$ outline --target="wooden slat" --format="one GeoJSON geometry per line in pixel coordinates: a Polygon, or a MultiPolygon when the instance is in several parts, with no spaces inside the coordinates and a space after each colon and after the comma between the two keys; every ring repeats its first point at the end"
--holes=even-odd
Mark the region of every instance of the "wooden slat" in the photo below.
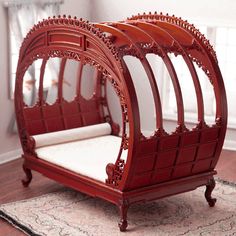
{"type": "Polygon", "coordinates": [[[167,42],[168,42],[168,40],[164,41],[162,40],[164,36],[165,37],[168,38],[177,45],[180,50],[181,50],[183,58],[187,65],[193,80],[196,95],[197,99],[198,113],[198,121],[200,122],[204,121],[204,108],[203,97],[200,82],[194,66],[192,62],[189,57],[188,53],[186,51],[175,37],[172,36],[171,32],[165,30],[158,26],[158,25],[146,22],[138,22],[136,26],[140,27],[145,30],[154,37],[158,44],[163,44],[167,42]]]}
{"type": "MultiPolygon", "coordinates": [[[[184,125],[184,107],[181,89],[179,84],[177,75],[174,67],[170,59],[163,49],[162,51],[164,55],[163,60],[166,66],[171,78],[173,85],[176,97],[178,113],[178,125],[184,125]]],[[[143,40],[145,43],[148,39],[149,42],[154,42],[156,43],[153,38],[144,31],[135,26],[123,23],[116,23],[116,27],[117,27],[122,30],[125,30],[125,33],[129,35],[131,37],[137,42],[141,42],[143,40]]],[[[157,94],[157,91],[153,91],[154,94],[157,94]]],[[[146,59],[145,54],[144,56],[144,60],[146,59]]],[[[157,114],[160,110],[157,110],[157,114]]],[[[160,48],[162,48],[160,44],[160,48]]],[[[155,79],[155,76],[154,78],[151,79],[155,79]]],[[[148,61],[147,62],[149,65],[148,61]]],[[[151,69],[150,65],[149,66],[151,69]]]]}
{"type": "Polygon", "coordinates": [[[43,92],[44,88],[43,87],[43,83],[45,71],[46,64],[48,60],[48,58],[44,58],[42,61],[42,63],[40,69],[39,87],[38,95],[39,103],[39,104],[43,104],[44,100],[43,102],[43,92]]]}
{"type": "Polygon", "coordinates": [[[62,58],[61,60],[59,73],[58,82],[58,97],[59,101],[63,100],[63,89],[64,73],[67,60],[67,58],[62,58]]]}
{"type": "Polygon", "coordinates": [[[79,63],[77,73],[76,88],[76,93],[77,97],[81,96],[81,85],[83,70],[84,65],[83,64],[83,57],[82,57],[80,62],[79,63]]]}
{"type": "MultiPolygon", "coordinates": [[[[156,127],[157,129],[161,129],[163,128],[162,109],[161,104],[160,95],[156,81],[154,74],[150,65],[147,59],[145,54],[140,48],[135,46],[136,45],[135,38],[133,35],[128,33],[130,29],[131,30],[135,30],[133,27],[129,25],[118,23],[113,26],[115,27],[121,32],[123,31],[121,30],[126,30],[126,33],[124,35],[128,40],[128,41],[136,50],[138,54],[142,55],[142,59],[140,61],[143,66],[148,78],[151,88],[155,106],[156,116],[156,127]]],[[[137,32],[139,30],[137,29],[136,29],[137,32]]]]}

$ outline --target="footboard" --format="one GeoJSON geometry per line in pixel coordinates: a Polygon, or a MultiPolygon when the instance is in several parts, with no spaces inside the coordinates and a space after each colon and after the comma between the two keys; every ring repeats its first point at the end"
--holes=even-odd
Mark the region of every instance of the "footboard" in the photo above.
{"type": "Polygon", "coordinates": [[[197,174],[207,172],[213,171],[218,160],[217,149],[219,144],[220,126],[207,127],[206,125],[202,127],[198,126],[191,131],[186,130],[183,132],[176,132],[173,134],[167,135],[160,137],[154,137],[147,139],[142,138],[140,141],[137,153],[137,161],[134,169],[133,167],[134,174],[130,184],[130,188],[134,188],[143,186],[147,186],[151,184],[156,184],[197,174]]]}

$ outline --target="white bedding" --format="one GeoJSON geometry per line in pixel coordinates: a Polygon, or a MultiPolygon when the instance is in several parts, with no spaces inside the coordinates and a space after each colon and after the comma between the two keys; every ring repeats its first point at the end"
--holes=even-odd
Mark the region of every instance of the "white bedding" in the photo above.
{"type": "MultiPolygon", "coordinates": [[[[67,169],[91,178],[104,182],[107,178],[106,169],[106,165],[109,163],[115,163],[118,155],[121,142],[121,138],[116,136],[110,135],[103,135],[105,136],[95,137],[87,139],[74,141],[36,148],[36,152],[39,158],[55,164],[56,165],[63,167],[67,169]]],[[[123,151],[122,155],[122,159],[126,160],[127,151],[123,151]]]]}

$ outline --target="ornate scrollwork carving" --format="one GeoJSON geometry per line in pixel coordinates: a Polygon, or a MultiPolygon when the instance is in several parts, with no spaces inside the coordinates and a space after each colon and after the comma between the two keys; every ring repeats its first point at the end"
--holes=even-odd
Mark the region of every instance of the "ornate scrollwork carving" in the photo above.
{"type": "Polygon", "coordinates": [[[31,137],[30,137],[25,129],[21,129],[20,134],[21,136],[22,146],[25,153],[30,154],[36,156],[35,149],[35,140],[31,137]]]}
{"type": "Polygon", "coordinates": [[[114,186],[118,186],[119,182],[121,181],[122,175],[124,171],[125,163],[125,161],[121,159],[119,159],[115,165],[111,163],[109,163],[106,167],[106,172],[108,176],[108,179],[106,179],[106,184],[114,186]]]}
{"type": "Polygon", "coordinates": [[[155,132],[153,137],[156,137],[167,136],[168,134],[165,130],[164,128],[158,128],[155,132]]]}
{"type": "Polygon", "coordinates": [[[25,72],[32,63],[36,60],[42,58],[46,58],[48,55],[44,52],[37,52],[37,53],[27,57],[27,59],[23,62],[25,63],[22,63],[20,68],[17,68],[17,72],[21,71],[20,72],[20,74],[17,74],[17,78],[19,78],[23,77],[23,76],[25,72]]]}
{"type": "Polygon", "coordinates": [[[66,15],[60,16],[61,15],[57,16],[53,16],[53,18],[48,17],[50,18],[41,21],[32,28],[26,36],[24,41],[21,47],[21,51],[24,47],[24,46],[27,42],[26,43],[27,40],[33,33],[41,28],[45,27],[58,26],[70,26],[75,28],[79,28],[89,32],[89,33],[95,37],[99,38],[107,47],[111,52],[116,60],[119,61],[119,57],[117,48],[115,46],[109,38],[109,36],[106,36],[100,29],[95,27],[94,24],[89,23],[89,22],[82,19],[83,18],[77,19],[76,17],[72,18],[69,14],[68,18],[66,15]]]}
{"type": "Polygon", "coordinates": [[[145,43],[145,42],[143,43],[139,43],[137,44],[141,49],[144,53],[145,54],[149,53],[153,53],[161,57],[162,59],[164,56],[164,54],[160,47],[155,43],[154,42],[150,43],[145,43]]]}
{"type": "Polygon", "coordinates": [[[127,136],[127,134],[124,134],[122,142],[122,145],[121,145],[124,150],[127,150],[129,146],[129,140],[127,136]]]}
{"type": "Polygon", "coordinates": [[[114,79],[110,79],[110,81],[116,93],[120,100],[121,106],[122,106],[126,105],[127,107],[126,102],[126,100],[124,94],[119,85],[114,79]]]}
{"type": "Polygon", "coordinates": [[[150,139],[156,139],[164,136],[168,136],[169,134],[165,131],[163,127],[161,128],[157,128],[159,129],[155,130],[154,134],[148,137],[146,137],[141,131],[140,136],[140,140],[142,141],[150,139]]]}
{"type": "Polygon", "coordinates": [[[187,132],[190,130],[188,129],[187,128],[183,123],[182,125],[178,125],[175,130],[172,134],[178,134],[182,133],[187,132]]]}
{"type": "Polygon", "coordinates": [[[51,57],[67,58],[70,59],[79,60],[80,62],[81,58],[80,54],[73,51],[67,50],[50,50],[48,56],[51,57]]]}
{"type": "Polygon", "coordinates": [[[69,50],[62,50],[56,49],[58,50],[51,50],[48,52],[48,56],[51,57],[55,57],[64,58],[73,59],[78,61],[82,61],[83,64],[88,64],[95,67],[105,75],[105,77],[111,77],[109,73],[97,62],[93,59],[89,57],[87,57],[83,55],[83,61],[80,54],[76,52],[69,50]]]}
{"type": "Polygon", "coordinates": [[[201,121],[191,130],[196,131],[198,131],[206,128],[210,128],[209,127],[206,123],[205,121],[201,121]]]}
{"type": "Polygon", "coordinates": [[[122,107],[122,111],[124,118],[124,122],[129,122],[128,115],[128,109],[126,104],[123,104],[122,107]]]}
{"type": "Polygon", "coordinates": [[[164,21],[168,22],[169,23],[177,25],[180,27],[185,29],[189,32],[202,43],[202,44],[210,53],[214,59],[216,63],[218,63],[215,50],[213,48],[209,41],[205,37],[198,29],[196,29],[194,25],[189,23],[181,18],[176,17],[175,15],[169,16],[168,14],[164,15],[163,15],[162,11],[159,15],[155,11],[153,15],[150,11],[149,14],[143,13],[144,14],[139,14],[126,19],[131,20],[145,19],[149,21],[150,22],[154,22],[155,24],[155,20],[164,21]]]}
{"type": "Polygon", "coordinates": [[[209,70],[206,66],[203,65],[203,63],[191,55],[191,54],[190,52],[189,56],[192,61],[196,63],[198,67],[202,69],[208,78],[211,84],[214,85],[214,82],[213,77],[209,70]]]}
{"type": "Polygon", "coordinates": [[[120,58],[121,57],[127,56],[125,55],[133,56],[139,59],[143,59],[143,56],[137,49],[134,45],[126,45],[128,46],[121,47],[118,49],[119,51],[120,58]]]}

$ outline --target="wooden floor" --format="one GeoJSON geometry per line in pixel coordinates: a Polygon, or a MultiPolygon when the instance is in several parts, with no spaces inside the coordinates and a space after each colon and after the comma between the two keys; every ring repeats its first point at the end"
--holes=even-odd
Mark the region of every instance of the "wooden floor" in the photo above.
{"type": "MultiPolygon", "coordinates": [[[[24,175],[21,167],[22,165],[22,161],[23,160],[19,159],[2,165],[0,165],[0,204],[34,197],[51,192],[55,191],[61,188],[61,185],[40,175],[40,174],[33,172],[33,179],[29,187],[25,188],[21,185],[20,180],[24,175]]],[[[223,151],[217,166],[218,177],[231,182],[236,182],[236,152],[230,151],[223,151]]],[[[25,235],[18,230],[14,228],[3,220],[0,219],[0,236],[20,236],[25,235]]]]}

